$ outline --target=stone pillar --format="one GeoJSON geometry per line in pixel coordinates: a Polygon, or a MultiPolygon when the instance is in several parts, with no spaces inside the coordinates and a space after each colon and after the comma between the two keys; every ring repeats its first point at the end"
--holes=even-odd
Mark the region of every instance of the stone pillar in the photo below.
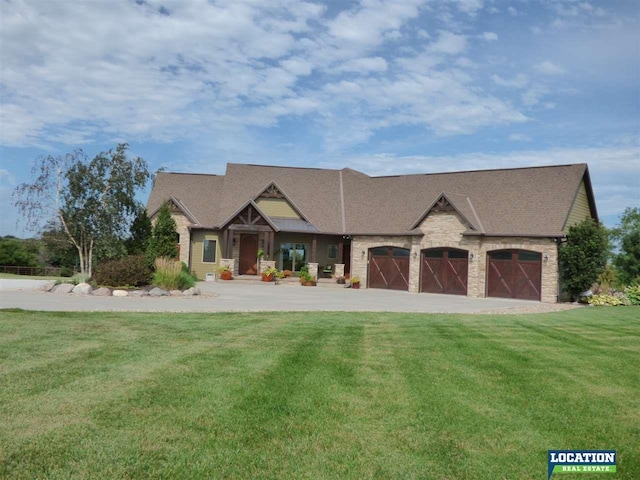
{"type": "Polygon", "coordinates": [[[345,264],[344,264],[339,263],[335,264],[335,274],[336,278],[340,277],[344,277],[345,265],[345,264]]]}
{"type": "Polygon", "coordinates": [[[261,274],[267,269],[271,267],[275,268],[275,260],[261,260],[260,263],[260,274],[261,274]]]}
{"type": "Polygon", "coordinates": [[[311,276],[317,279],[318,277],[318,263],[308,263],[308,271],[311,276]]]}

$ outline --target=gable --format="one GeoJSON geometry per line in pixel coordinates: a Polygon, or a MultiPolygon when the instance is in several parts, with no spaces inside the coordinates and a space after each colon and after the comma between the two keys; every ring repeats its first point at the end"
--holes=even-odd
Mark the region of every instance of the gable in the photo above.
{"type": "Polygon", "coordinates": [[[256,203],[264,213],[270,217],[294,219],[302,219],[285,198],[261,198],[256,199],[256,203]]]}
{"type": "Polygon", "coordinates": [[[566,232],[570,226],[579,223],[588,218],[592,218],[591,210],[589,205],[588,196],[584,180],[580,184],[579,188],[568,215],[565,225],[564,231],[566,232]]]}
{"type": "Polygon", "coordinates": [[[467,222],[453,209],[448,210],[442,209],[437,210],[431,210],[420,223],[418,228],[429,237],[442,236],[443,240],[457,236],[461,238],[463,233],[467,231],[467,222]]]}

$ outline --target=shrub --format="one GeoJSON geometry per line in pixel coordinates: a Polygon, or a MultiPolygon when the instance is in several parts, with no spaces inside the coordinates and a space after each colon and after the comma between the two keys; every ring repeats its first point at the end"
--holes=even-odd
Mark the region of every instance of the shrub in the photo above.
{"type": "Polygon", "coordinates": [[[127,286],[139,286],[146,285],[151,281],[152,274],[144,255],[134,255],[117,260],[113,260],[99,264],[93,276],[93,280],[96,284],[101,285],[114,287],[127,286]]]}
{"type": "Polygon", "coordinates": [[[82,283],[88,282],[90,278],[87,274],[80,273],[76,273],[70,280],[69,283],[71,283],[75,285],[82,283]]]}
{"type": "Polygon", "coordinates": [[[624,293],[625,295],[628,299],[630,304],[633,305],[640,305],[640,285],[635,285],[637,286],[629,286],[625,288],[624,293]]]}
{"type": "Polygon", "coordinates": [[[567,234],[566,242],[562,244],[559,250],[559,261],[564,285],[566,289],[572,296],[577,297],[582,292],[590,288],[596,281],[598,277],[605,269],[609,247],[607,233],[605,228],[591,219],[588,219],[580,223],[571,226],[567,234]]]}
{"type": "Polygon", "coordinates": [[[167,290],[184,290],[193,287],[195,284],[193,277],[189,272],[183,270],[181,262],[176,261],[173,259],[165,257],[160,257],[155,260],[155,272],[153,276],[153,284],[167,290]]]}
{"type": "Polygon", "coordinates": [[[618,294],[619,295],[611,294],[598,294],[592,296],[588,298],[587,302],[592,305],[597,306],[620,306],[629,305],[629,301],[624,295],[618,294]]]}
{"type": "Polygon", "coordinates": [[[71,267],[68,267],[64,266],[60,268],[60,276],[63,277],[70,277],[73,275],[74,271],[71,267]]]}
{"type": "Polygon", "coordinates": [[[171,215],[169,204],[165,202],[158,212],[156,221],[153,227],[151,237],[148,241],[147,252],[146,252],[149,263],[153,265],[156,258],[165,257],[176,258],[178,254],[179,235],[177,231],[177,226],[175,221],[171,215]]]}

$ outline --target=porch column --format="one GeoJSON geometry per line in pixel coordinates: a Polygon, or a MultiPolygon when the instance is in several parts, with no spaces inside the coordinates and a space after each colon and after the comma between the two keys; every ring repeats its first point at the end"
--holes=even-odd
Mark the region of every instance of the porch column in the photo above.
{"type": "Polygon", "coordinates": [[[339,239],[338,246],[337,259],[336,263],[339,264],[343,264],[343,241],[339,239]]]}
{"type": "Polygon", "coordinates": [[[274,256],[275,248],[274,249],[275,241],[275,233],[274,231],[270,231],[268,235],[269,241],[269,248],[268,253],[269,251],[269,257],[271,260],[275,260],[274,256]]]}
{"type": "Polygon", "coordinates": [[[313,234],[312,237],[311,250],[311,254],[310,261],[312,262],[316,262],[317,239],[317,235],[313,234]]]}
{"type": "Polygon", "coordinates": [[[228,229],[224,229],[222,237],[221,254],[223,258],[230,258],[226,255],[228,254],[229,233],[228,229]]]}

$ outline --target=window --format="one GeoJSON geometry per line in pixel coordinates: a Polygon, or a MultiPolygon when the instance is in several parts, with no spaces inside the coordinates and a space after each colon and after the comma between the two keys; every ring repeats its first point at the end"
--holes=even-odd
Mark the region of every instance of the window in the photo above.
{"type": "Polygon", "coordinates": [[[508,250],[504,250],[500,251],[488,252],[492,260],[511,260],[512,258],[512,251],[508,250]]]}
{"type": "Polygon", "coordinates": [[[205,239],[203,243],[203,263],[215,263],[216,259],[215,257],[216,251],[216,240],[211,240],[205,239]]]}
{"type": "Polygon", "coordinates": [[[282,243],[280,250],[280,263],[282,270],[299,271],[307,262],[307,257],[310,245],[306,244],[282,243]]]}
{"type": "Polygon", "coordinates": [[[455,258],[460,259],[464,259],[468,257],[468,252],[464,250],[453,249],[449,249],[448,252],[448,258],[452,259],[455,258]]]}
{"type": "Polygon", "coordinates": [[[330,259],[337,259],[338,247],[337,245],[329,245],[328,248],[327,258],[330,259]]]}
{"type": "Polygon", "coordinates": [[[518,254],[518,261],[535,261],[540,262],[541,260],[541,254],[536,252],[528,251],[519,251],[518,254]]]}

